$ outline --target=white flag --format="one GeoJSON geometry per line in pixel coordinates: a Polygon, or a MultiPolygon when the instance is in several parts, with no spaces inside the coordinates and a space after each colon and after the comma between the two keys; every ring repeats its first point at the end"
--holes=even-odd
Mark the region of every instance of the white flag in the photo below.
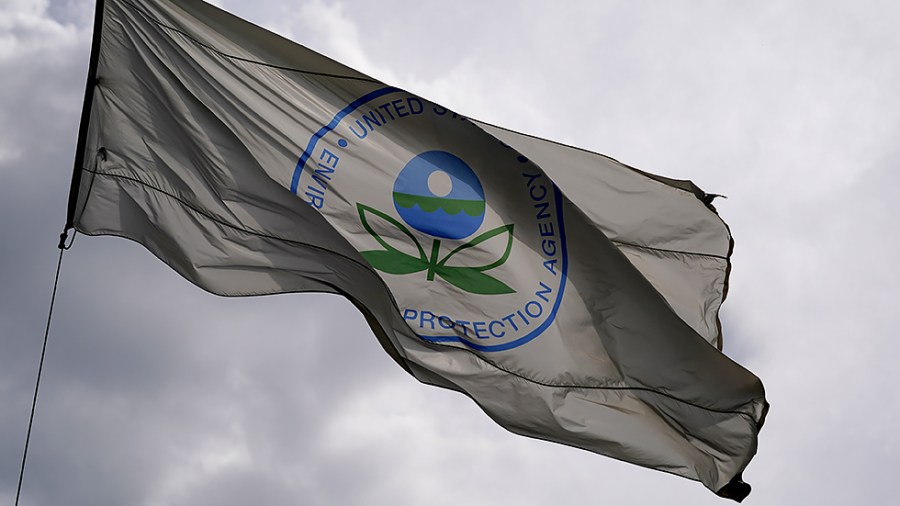
{"type": "Polygon", "coordinates": [[[470,120],[423,98],[384,84],[200,1],[100,1],[68,223],[82,233],[118,235],[138,241],[190,281],[211,292],[230,296],[309,291],[339,293],[361,309],[387,352],[420,381],[465,392],[492,418],[512,432],[587,449],[604,455],[697,480],[718,494],[740,500],[750,491],[739,477],[756,451],[758,431],[767,407],[760,380],[722,354],[718,310],[727,289],[731,236],[701,190],[692,184],[644,173],[602,156],[470,120]]]}

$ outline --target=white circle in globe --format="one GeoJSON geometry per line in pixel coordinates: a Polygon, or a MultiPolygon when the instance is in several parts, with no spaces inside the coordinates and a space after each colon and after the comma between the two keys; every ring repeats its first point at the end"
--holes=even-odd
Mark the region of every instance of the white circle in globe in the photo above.
{"type": "Polygon", "coordinates": [[[427,182],[428,188],[432,194],[438,197],[444,197],[450,193],[453,185],[450,176],[445,172],[440,170],[436,170],[429,175],[427,182]]]}

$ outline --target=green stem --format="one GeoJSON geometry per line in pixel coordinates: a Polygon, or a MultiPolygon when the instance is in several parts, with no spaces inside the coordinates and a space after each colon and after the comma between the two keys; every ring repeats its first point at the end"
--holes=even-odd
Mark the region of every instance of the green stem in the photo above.
{"type": "Polygon", "coordinates": [[[440,245],[440,239],[435,239],[432,246],[431,257],[429,263],[428,262],[427,280],[432,281],[434,280],[435,273],[435,269],[438,265],[438,260],[440,245]]]}

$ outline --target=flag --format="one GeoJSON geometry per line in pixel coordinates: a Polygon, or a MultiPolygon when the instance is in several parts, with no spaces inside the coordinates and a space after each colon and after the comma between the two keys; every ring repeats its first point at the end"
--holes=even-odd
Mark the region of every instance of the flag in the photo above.
{"type": "Polygon", "coordinates": [[[603,156],[473,120],[409,92],[385,84],[198,0],[98,0],[93,46],[69,207],[68,226],[88,235],[117,235],[137,241],[191,282],[217,295],[240,296],[294,292],[328,292],[346,296],[364,315],[385,350],[418,381],[467,393],[493,420],[514,433],[565,444],[699,481],[720,495],[740,500],[750,491],[740,476],[757,449],[757,435],[768,408],[760,380],[722,353],[718,310],[726,294],[732,244],[729,230],[710,205],[711,198],[692,183],[645,173],[603,156]]]}

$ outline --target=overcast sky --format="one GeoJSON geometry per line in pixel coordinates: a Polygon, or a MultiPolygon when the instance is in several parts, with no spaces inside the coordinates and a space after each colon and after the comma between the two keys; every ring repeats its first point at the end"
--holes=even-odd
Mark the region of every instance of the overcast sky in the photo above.
{"type": "MultiPolygon", "coordinates": [[[[900,4],[894,1],[648,1],[506,2],[220,0],[224,8],[361,70],[475,118],[608,154],[650,172],[692,180],[708,192],[728,195],[715,204],[736,238],[731,287],[724,309],[725,352],[763,379],[772,406],[756,457],[744,474],[755,489],[745,504],[800,505],[886,504],[896,500],[894,485],[900,465],[900,347],[897,329],[900,310],[900,199],[900,4]]],[[[695,482],[505,432],[461,394],[420,385],[384,353],[356,309],[335,295],[285,295],[248,299],[220,299],[192,286],[134,242],[81,236],[65,257],[25,481],[23,504],[34,506],[318,504],[325,505],[559,505],[728,504],[695,482]]],[[[1,0],[0,5],[0,504],[12,504],[65,210],[89,52],[93,1],[1,0]]]]}

